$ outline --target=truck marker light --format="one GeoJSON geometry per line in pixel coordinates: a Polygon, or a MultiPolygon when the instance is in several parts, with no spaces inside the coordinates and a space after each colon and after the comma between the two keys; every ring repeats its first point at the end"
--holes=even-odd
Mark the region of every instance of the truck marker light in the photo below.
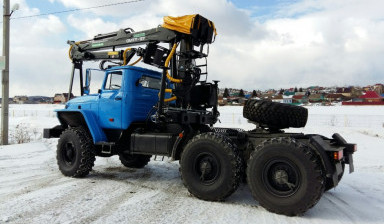
{"type": "Polygon", "coordinates": [[[179,133],[179,138],[183,138],[183,133],[179,133]]]}
{"type": "Polygon", "coordinates": [[[119,55],[119,52],[115,51],[110,51],[112,52],[108,52],[108,56],[115,56],[119,55]]]}
{"type": "Polygon", "coordinates": [[[341,150],[337,152],[334,152],[333,157],[335,160],[339,160],[343,158],[343,151],[341,150]]]}
{"type": "Polygon", "coordinates": [[[110,123],[111,122],[114,122],[114,118],[109,118],[110,123]]]}

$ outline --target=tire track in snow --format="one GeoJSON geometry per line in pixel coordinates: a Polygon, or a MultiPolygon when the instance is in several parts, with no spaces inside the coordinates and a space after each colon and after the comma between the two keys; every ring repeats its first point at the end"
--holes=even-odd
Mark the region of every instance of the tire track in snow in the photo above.
{"type": "MultiPolygon", "coordinates": [[[[63,204],[63,202],[71,200],[71,198],[75,198],[80,192],[89,189],[89,186],[85,185],[81,186],[80,187],[76,185],[76,181],[74,178],[73,181],[66,181],[59,184],[48,185],[34,191],[29,191],[24,194],[20,194],[13,198],[9,199],[4,207],[1,206],[0,209],[2,212],[8,215],[11,221],[16,221],[21,220],[20,223],[35,223],[27,220],[31,220],[35,217],[39,217],[40,215],[49,211],[56,210],[63,204]],[[71,191],[72,189],[76,189],[76,191],[71,191]],[[25,206],[26,203],[31,206],[25,206]]],[[[65,179],[72,180],[69,178],[63,178],[65,179]]]]}
{"type": "MultiPolygon", "coordinates": [[[[330,203],[333,208],[335,208],[331,211],[336,213],[339,220],[347,220],[352,223],[360,223],[369,221],[376,222],[381,219],[382,222],[383,220],[382,214],[378,214],[377,212],[381,213],[382,208],[378,208],[372,202],[370,205],[368,200],[365,204],[365,198],[355,198],[352,204],[347,200],[341,199],[339,195],[329,192],[323,195],[323,197],[326,201],[330,203]],[[367,212],[362,213],[360,206],[356,206],[356,201],[363,206],[367,206],[369,204],[369,206],[374,206],[367,212]],[[340,217],[341,214],[344,218],[340,217]]],[[[347,197],[344,198],[348,199],[347,197]]]]}
{"type": "MultiPolygon", "coordinates": [[[[107,219],[112,219],[117,215],[118,211],[126,209],[128,207],[132,207],[132,200],[136,204],[147,204],[154,209],[146,209],[143,216],[148,217],[157,217],[152,222],[157,222],[160,215],[157,211],[166,209],[170,213],[182,204],[182,197],[186,197],[188,194],[181,181],[178,176],[165,174],[161,171],[164,167],[158,167],[158,169],[149,168],[139,169],[130,169],[117,167],[105,168],[111,172],[118,171],[117,173],[100,172],[96,170],[96,174],[92,177],[99,179],[113,181],[119,184],[125,184],[130,187],[130,190],[124,190],[116,197],[114,197],[104,205],[103,205],[93,214],[89,215],[80,221],[81,223],[98,222],[107,219]],[[122,170],[122,169],[128,172],[118,172],[122,170]]],[[[128,214],[132,212],[132,208],[128,210],[128,214]]],[[[130,223],[135,223],[136,222],[130,219],[130,223]]],[[[138,219],[136,223],[141,223],[138,219]]],[[[122,216],[120,213],[118,216],[122,216]]]]}
{"type": "MultiPolygon", "coordinates": [[[[119,193],[113,195],[109,195],[107,201],[105,201],[105,196],[102,204],[98,204],[100,205],[90,213],[78,220],[79,223],[90,223],[99,221],[106,223],[102,220],[107,218],[115,213],[124,206],[124,204],[128,202],[137,195],[143,195],[149,194],[148,198],[152,197],[151,193],[156,194],[156,191],[145,189],[140,189],[140,187],[134,186],[130,186],[130,188],[128,189],[116,191],[119,193]]],[[[146,199],[147,197],[139,196],[140,200],[136,200],[137,204],[141,201],[146,199]]]]}
{"type": "Polygon", "coordinates": [[[358,222],[354,216],[354,214],[350,211],[352,210],[346,209],[346,206],[338,204],[336,199],[332,196],[331,197],[327,195],[323,195],[323,197],[322,198],[331,204],[332,208],[332,210],[337,212],[340,216],[341,215],[351,223],[358,223],[358,222]]]}
{"type": "Polygon", "coordinates": [[[62,184],[61,182],[55,183],[55,181],[59,180],[63,177],[59,175],[61,174],[52,174],[47,177],[35,178],[29,178],[26,180],[14,183],[15,184],[6,186],[8,188],[15,189],[16,192],[12,192],[6,193],[5,194],[0,201],[2,200],[4,201],[8,201],[14,199],[15,199],[26,194],[32,193],[36,191],[39,191],[45,188],[48,188],[58,186],[62,184]],[[22,186],[22,189],[18,189],[17,186],[22,186]]]}
{"type": "MultiPolygon", "coordinates": [[[[139,189],[134,196],[130,195],[126,200],[113,200],[100,208],[96,214],[81,220],[87,222],[92,221],[105,223],[107,219],[111,222],[119,222],[129,220],[130,223],[141,223],[144,216],[146,223],[156,223],[161,222],[170,223],[175,223],[186,222],[186,220],[193,220],[192,214],[199,208],[201,204],[211,203],[215,206],[240,206],[248,211],[257,207],[252,197],[243,190],[235,198],[225,202],[206,202],[198,199],[189,194],[187,190],[182,183],[177,171],[172,173],[171,175],[163,173],[164,167],[159,167],[139,169],[141,170],[129,169],[124,174],[120,171],[128,168],[114,167],[106,168],[106,170],[119,173],[97,172],[96,178],[106,179],[135,186],[139,189]],[[145,204],[145,211],[132,211],[138,208],[129,208],[130,201],[132,197],[136,198],[135,202],[139,204],[145,204]],[[121,219],[123,211],[134,214],[135,218],[129,217],[125,219],[121,219]],[[171,215],[178,218],[170,220],[163,218],[171,215]],[[246,195],[251,197],[246,203],[242,200],[246,195]],[[120,216],[120,220],[115,220],[115,216],[120,216]],[[148,194],[152,195],[149,198],[148,194]],[[136,217],[141,217],[138,220],[136,217]]],[[[204,209],[199,212],[204,213],[204,209]]]]}

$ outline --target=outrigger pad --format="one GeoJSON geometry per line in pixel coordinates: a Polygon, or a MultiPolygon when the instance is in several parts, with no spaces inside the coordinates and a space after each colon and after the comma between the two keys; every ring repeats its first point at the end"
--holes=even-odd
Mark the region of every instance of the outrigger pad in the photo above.
{"type": "Polygon", "coordinates": [[[209,20],[198,14],[193,15],[187,15],[178,17],[174,17],[168,16],[164,17],[164,23],[162,26],[165,28],[179,32],[189,34],[193,37],[195,45],[205,44],[209,44],[213,42],[217,34],[215,26],[213,22],[209,20]]]}

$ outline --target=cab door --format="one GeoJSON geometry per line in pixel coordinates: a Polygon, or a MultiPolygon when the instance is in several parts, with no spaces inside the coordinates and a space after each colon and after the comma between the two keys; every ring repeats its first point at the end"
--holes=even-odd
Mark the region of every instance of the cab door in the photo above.
{"type": "Polygon", "coordinates": [[[115,70],[113,71],[107,71],[105,80],[99,94],[99,122],[102,128],[113,129],[122,129],[122,112],[123,90],[124,86],[123,85],[123,72],[119,70],[115,70]]]}

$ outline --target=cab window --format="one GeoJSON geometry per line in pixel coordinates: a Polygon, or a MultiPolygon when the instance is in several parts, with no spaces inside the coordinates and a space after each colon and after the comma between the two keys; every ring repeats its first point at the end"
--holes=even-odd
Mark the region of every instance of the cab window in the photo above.
{"type": "Polygon", "coordinates": [[[122,72],[120,71],[116,71],[108,73],[108,76],[105,85],[104,89],[109,90],[117,90],[121,88],[122,84],[122,72]]]}
{"type": "Polygon", "coordinates": [[[144,75],[140,78],[139,83],[140,83],[142,87],[146,88],[155,89],[160,89],[161,87],[161,80],[157,78],[150,77],[145,75],[144,75]]]}

